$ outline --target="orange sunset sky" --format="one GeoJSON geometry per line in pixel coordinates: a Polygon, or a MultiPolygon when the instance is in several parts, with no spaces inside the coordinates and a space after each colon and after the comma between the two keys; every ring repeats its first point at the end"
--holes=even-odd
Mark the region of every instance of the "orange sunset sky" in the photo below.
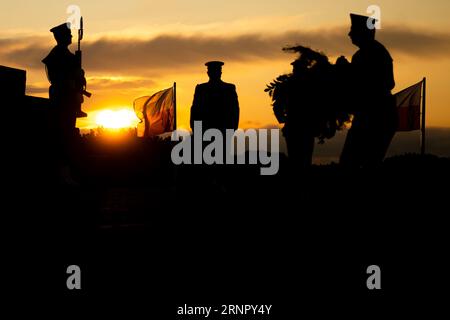
{"type": "MultiPolygon", "coordinates": [[[[296,55],[281,52],[282,46],[300,44],[323,51],[334,61],[337,56],[344,55],[349,59],[356,50],[347,36],[350,12],[365,14],[369,5],[378,5],[381,9],[381,29],[376,36],[390,51],[394,59],[396,82],[394,93],[421,80],[425,75],[428,79],[427,102],[427,126],[450,127],[450,18],[450,0],[349,1],[319,0],[314,1],[284,0],[271,1],[265,0],[132,0],[122,1],[104,0],[74,1],[46,0],[34,1],[16,0],[2,3],[0,15],[0,64],[27,70],[27,94],[47,97],[48,83],[41,60],[55,44],[49,28],[66,21],[69,14],[65,11],[70,4],[78,4],[85,21],[85,38],[82,45],[84,65],[88,79],[88,89],[94,96],[86,100],[83,109],[89,113],[89,118],[77,121],[82,130],[97,126],[95,120],[99,110],[132,108],[133,99],[171,86],[173,82],[177,82],[178,127],[187,128],[195,84],[207,81],[204,62],[210,60],[224,60],[223,80],[236,84],[241,108],[241,128],[262,127],[277,124],[272,112],[270,98],[264,91],[266,84],[280,74],[290,72],[290,63],[296,55]]],[[[71,50],[76,50],[76,32],[71,50]]]]}

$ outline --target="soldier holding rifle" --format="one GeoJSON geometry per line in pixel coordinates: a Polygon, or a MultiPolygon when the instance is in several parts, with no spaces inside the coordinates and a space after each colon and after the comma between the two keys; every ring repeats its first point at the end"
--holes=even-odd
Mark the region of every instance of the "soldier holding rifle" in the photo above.
{"type": "Polygon", "coordinates": [[[57,148],[61,169],[61,174],[64,181],[72,184],[69,167],[70,165],[70,155],[74,140],[78,133],[76,127],[76,118],[88,116],[80,109],[83,102],[83,95],[90,96],[86,89],[86,80],[84,75],[84,71],[81,66],[81,54],[80,45],[83,35],[82,17],[78,34],[78,51],[74,54],[67,48],[72,42],[72,36],[70,28],[70,23],[64,23],[51,29],[57,44],[42,61],[46,67],[47,76],[51,84],[49,91],[50,104],[54,114],[55,132],[58,147],[57,148]]]}

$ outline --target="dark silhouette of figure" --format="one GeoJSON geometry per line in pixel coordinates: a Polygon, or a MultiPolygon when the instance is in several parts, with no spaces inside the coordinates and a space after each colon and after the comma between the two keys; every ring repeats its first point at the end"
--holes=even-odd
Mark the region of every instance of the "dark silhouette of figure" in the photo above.
{"type": "Polygon", "coordinates": [[[78,134],[76,127],[76,118],[83,115],[80,109],[83,97],[81,92],[84,84],[86,83],[83,72],[75,55],[69,51],[68,47],[72,42],[72,35],[68,24],[64,23],[51,29],[57,44],[42,61],[46,67],[47,76],[51,84],[49,90],[50,103],[54,117],[55,134],[57,141],[57,151],[59,157],[61,172],[61,176],[65,182],[69,184],[73,183],[69,169],[74,140],[78,134]]]}
{"type": "Polygon", "coordinates": [[[325,138],[331,138],[336,133],[336,111],[331,108],[332,102],[335,79],[335,69],[324,54],[302,46],[283,49],[300,53],[300,57],[291,63],[293,70],[291,74],[278,77],[266,90],[270,92],[273,100],[273,109],[278,122],[286,124],[282,130],[287,143],[288,155],[292,168],[301,170],[309,168],[312,164],[312,159],[316,136],[322,144],[325,138]]]}
{"type": "Polygon", "coordinates": [[[311,104],[311,99],[310,90],[312,86],[308,79],[310,77],[309,66],[309,62],[304,54],[300,58],[291,63],[293,67],[292,75],[286,85],[279,93],[280,96],[284,95],[285,97],[277,100],[274,104],[274,112],[279,122],[286,123],[282,131],[286,141],[290,163],[293,167],[306,168],[311,165],[315,139],[314,126],[312,119],[314,110],[310,108],[311,104]]]}
{"type": "MultiPolygon", "coordinates": [[[[222,133],[224,150],[223,157],[223,163],[225,163],[226,153],[232,152],[230,142],[226,138],[226,129],[237,130],[239,123],[239,105],[235,84],[226,83],[221,80],[223,62],[219,61],[211,61],[206,63],[209,81],[196,86],[193,102],[191,109],[190,124],[193,131],[194,129],[194,121],[202,121],[202,130],[205,131],[209,129],[217,129],[222,133]]],[[[203,171],[206,175],[206,185],[211,185],[213,190],[219,190],[221,194],[227,192],[228,177],[229,173],[227,169],[223,167],[220,165],[214,165],[208,169],[203,171]]],[[[205,145],[203,145],[202,150],[204,149],[205,145]]]]}
{"type": "Polygon", "coordinates": [[[206,63],[209,81],[205,83],[196,86],[191,112],[190,123],[192,130],[194,127],[194,121],[202,121],[203,130],[214,128],[223,132],[227,129],[237,129],[239,122],[239,107],[238,98],[235,85],[223,82],[221,79],[223,62],[219,61],[211,61],[206,63]]]}
{"type": "Polygon", "coordinates": [[[348,167],[373,167],[381,164],[396,130],[398,122],[394,99],[391,92],[395,85],[393,70],[393,61],[388,51],[382,44],[375,40],[375,19],[364,16],[351,14],[351,28],[349,35],[352,41],[359,49],[353,56],[349,68],[351,111],[354,115],[352,126],[348,133],[340,159],[341,164],[348,167]]]}

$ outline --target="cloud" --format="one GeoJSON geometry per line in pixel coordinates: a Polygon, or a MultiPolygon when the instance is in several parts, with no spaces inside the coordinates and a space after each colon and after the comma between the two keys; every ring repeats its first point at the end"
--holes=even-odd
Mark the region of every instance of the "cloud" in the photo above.
{"type": "MultiPolygon", "coordinates": [[[[247,62],[276,59],[286,57],[281,48],[287,45],[301,44],[324,51],[328,55],[335,56],[343,54],[348,56],[355,50],[347,36],[348,26],[327,29],[310,31],[291,31],[283,33],[267,35],[258,33],[241,34],[229,37],[199,34],[192,36],[185,36],[172,34],[159,36],[149,39],[129,39],[103,38],[83,44],[85,68],[91,72],[105,72],[117,74],[133,74],[140,75],[159,74],[168,70],[179,70],[200,66],[209,59],[222,59],[228,62],[247,62]]],[[[401,54],[421,58],[447,58],[450,52],[450,33],[439,33],[427,30],[420,30],[397,26],[386,27],[379,32],[379,38],[393,54],[401,54]]],[[[35,42],[27,46],[23,46],[23,40],[0,39],[0,43],[3,48],[0,52],[0,58],[4,61],[32,69],[42,68],[41,60],[49,50],[49,44],[39,44],[35,42]]]]}
{"type": "MultiPolygon", "coordinates": [[[[294,45],[300,43],[324,50],[332,54],[344,51],[350,53],[351,46],[343,31],[330,30],[326,32],[297,32],[293,31],[271,36],[256,33],[237,35],[232,37],[199,35],[193,36],[163,35],[150,39],[130,39],[102,38],[92,42],[83,43],[84,59],[84,65],[87,70],[97,72],[111,72],[123,74],[138,74],[159,73],[164,70],[177,70],[181,68],[195,65],[202,66],[205,61],[212,59],[220,59],[230,62],[250,62],[254,60],[281,58],[287,56],[280,49],[287,45],[294,45]]],[[[25,47],[15,48],[12,43],[6,43],[11,49],[3,54],[3,59],[12,63],[19,64],[26,68],[34,69],[43,68],[41,61],[49,51],[50,44],[43,45],[33,44],[25,47]]]]}
{"type": "MultiPolygon", "coordinates": [[[[150,88],[155,85],[155,82],[151,80],[138,78],[133,78],[99,77],[88,77],[89,88],[88,89],[95,92],[113,90],[141,91],[150,88]]],[[[43,83],[35,83],[33,84],[27,84],[27,94],[31,95],[36,94],[41,94],[48,93],[49,83],[41,84],[43,83]]]]}
{"type": "Polygon", "coordinates": [[[448,58],[450,51],[450,33],[435,32],[424,30],[418,30],[402,27],[394,26],[380,32],[380,39],[389,49],[397,53],[415,57],[422,57],[426,58],[430,57],[439,58],[448,58]]]}
{"type": "Polygon", "coordinates": [[[27,85],[26,92],[28,95],[43,94],[48,93],[49,89],[49,87],[48,85],[44,86],[32,85],[27,85]]]}
{"type": "Polygon", "coordinates": [[[129,90],[133,89],[134,90],[140,90],[143,88],[148,88],[155,85],[154,81],[146,79],[134,78],[118,78],[110,77],[112,78],[104,77],[106,78],[94,77],[89,77],[87,80],[89,84],[89,90],[93,90],[97,91],[102,90],[111,90],[116,89],[129,90]]]}

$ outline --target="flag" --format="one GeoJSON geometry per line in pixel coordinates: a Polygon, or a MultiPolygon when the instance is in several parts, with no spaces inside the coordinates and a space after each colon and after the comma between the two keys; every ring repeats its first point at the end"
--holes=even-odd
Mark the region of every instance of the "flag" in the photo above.
{"type": "Polygon", "coordinates": [[[421,129],[420,122],[421,110],[420,112],[422,89],[423,81],[420,82],[405,89],[401,91],[394,95],[396,101],[396,105],[398,109],[399,125],[397,131],[408,131],[419,130],[421,129]]]}
{"type": "Polygon", "coordinates": [[[144,126],[144,132],[139,136],[148,137],[158,135],[175,130],[175,106],[174,87],[173,87],[159,91],[151,96],[144,96],[136,99],[133,104],[135,113],[141,121],[140,127],[144,126]]]}

